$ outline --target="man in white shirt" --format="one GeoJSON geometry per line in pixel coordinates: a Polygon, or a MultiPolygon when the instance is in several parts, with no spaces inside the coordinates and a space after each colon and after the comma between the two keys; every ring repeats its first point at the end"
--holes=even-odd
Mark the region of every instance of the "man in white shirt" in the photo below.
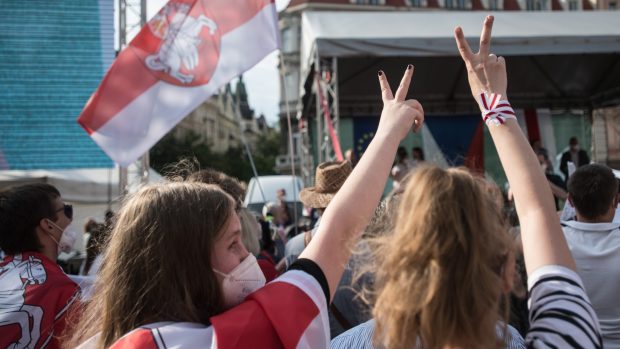
{"type": "Polygon", "coordinates": [[[599,318],[605,348],[620,349],[620,223],[612,223],[618,203],[618,181],[609,167],[598,164],[591,164],[579,168],[570,178],[568,184],[568,199],[576,210],[576,221],[563,221],[563,228],[566,239],[577,266],[578,272],[583,281],[586,291],[599,318]]]}

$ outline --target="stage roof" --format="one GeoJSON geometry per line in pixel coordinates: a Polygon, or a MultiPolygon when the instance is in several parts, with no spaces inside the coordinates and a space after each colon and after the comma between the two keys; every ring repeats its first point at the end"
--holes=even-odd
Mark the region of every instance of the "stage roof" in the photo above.
{"type": "MultiPolygon", "coordinates": [[[[466,73],[453,38],[453,27],[461,25],[474,51],[477,47],[482,23],[487,12],[305,12],[302,17],[302,42],[301,55],[302,85],[309,92],[309,79],[317,53],[321,59],[337,57],[341,116],[366,114],[380,106],[380,102],[376,74],[379,69],[384,70],[394,85],[398,82],[406,65],[410,63],[415,65],[414,85],[410,92],[410,97],[418,98],[429,110],[454,111],[476,108],[468,90],[466,73]]],[[[620,103],[620,12],[581,11],[567,12],[550,12],[496,12],[491,51],[506,57],[509,76],[509,97],[515,107],[590,108],[620,103]]]]}

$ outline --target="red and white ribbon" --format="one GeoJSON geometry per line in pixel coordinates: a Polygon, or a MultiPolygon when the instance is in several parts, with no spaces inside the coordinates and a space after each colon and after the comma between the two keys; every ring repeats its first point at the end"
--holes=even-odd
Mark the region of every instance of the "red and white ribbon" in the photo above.
{"type": "Polygon", "coordinates": [[[481,102],[483,107],[482,116],[483,120],[487,125],[494,124],[498,126],[504,123],[508,119],[516,119],[515,113],[510,104],[507,100],[501,100],[501,95],[493,93],[489,94],[485,92],[480,93],[481,102]]]}

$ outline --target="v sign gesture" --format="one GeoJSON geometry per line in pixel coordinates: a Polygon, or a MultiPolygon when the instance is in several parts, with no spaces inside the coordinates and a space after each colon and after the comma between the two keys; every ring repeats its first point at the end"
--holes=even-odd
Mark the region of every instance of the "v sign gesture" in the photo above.
{"type": "Polygon", "coordinates": [[[420,103],[415,99],[405,100],[413,74],[414,68],[412,65],[408,65],[400,84],[395,94],[393,95],[386,76],[383,71],[379,71],[379,81],[381,89],[382,98],[384,105],[377,133],[384,132],[393,136],[397,136],[399,141],[405,138],[409,130],[413,126],[414,133],[421,129],[424,119],[424,112],[420,103]]]}
{"type": "Polygon", "coordinates": [[[479,53],[474,54],[466,41],[462,28],[458,27],[455,30],[455,37],[459,51],[466,65],[468,73],[468,78],[472,94],[482,109],[480,95],[482,92],[493,93],[501,95],[503,99],[507,99],[506,93],[507,85],[506,65],[504,58],[489,53],[490,49],[491,35],[494,17],[489,15],[485,19],[480,39],[479,53]]]}
{"type": "Polygon", "coordinates": [[[405,100],[413,73],[413,66],[409,65],[395,94],[393,94],[384,73],[379,71],[379,79],[384,105],[378,129],[364,154],[323,214],[320,225],[313,239],[299,257],[314,260],[324,273],[332,296],[336,290],[344,268],[350,256],[350,247],[359,237],[372,216],[382,194],[399,144],[413,126],[416,131],[420,129],[424,120],[424,114],[421,104],[414,100],[405,100]]]}
{"type": "MultiPolygon", "coordinates": [[[[548,265],[561,265],[574,270],[575,265],[564,238],[555,209],[550,188],[533,151],[515,120],[506,120],[502,127],[488,127],[514,195],[516,208],[520,221],[526,268],[529,274],[541,267],[548,265]]],[[[467,67],[470,86],[474,97],[483,109],[480,97],[481,92],[501,94],[505,98],[507,79],[504,59],[489,53],[493,17],[489,16],[485,19],[480,42],[480,52],[474,55],[464,38],[463,33],[460,27],[455,28],[455,36],[458,48],[467,67]]]]}

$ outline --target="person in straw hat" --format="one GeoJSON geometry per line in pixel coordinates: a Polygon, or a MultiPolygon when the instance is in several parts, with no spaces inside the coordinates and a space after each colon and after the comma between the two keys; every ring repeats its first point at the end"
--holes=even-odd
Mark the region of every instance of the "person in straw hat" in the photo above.
{"type": "Polygon", "coordinates": [[[287,265],[281,265],[282,270],[286,268],[294,262],[311,240],[318,227],[320,221],[320,217],[332,199],[338,191],[352,171],[352,167],[350,161],[344,161],[340,162],[325,162],[318,165],[315,174],[315,187],[304,188],[300,193],[300,201],[307,207],[316,209],[319,215],[319,219],[315,224],[313,230],[297,235],[288,241],[285,248],[285,255],[283,260],[287,265]]]}

